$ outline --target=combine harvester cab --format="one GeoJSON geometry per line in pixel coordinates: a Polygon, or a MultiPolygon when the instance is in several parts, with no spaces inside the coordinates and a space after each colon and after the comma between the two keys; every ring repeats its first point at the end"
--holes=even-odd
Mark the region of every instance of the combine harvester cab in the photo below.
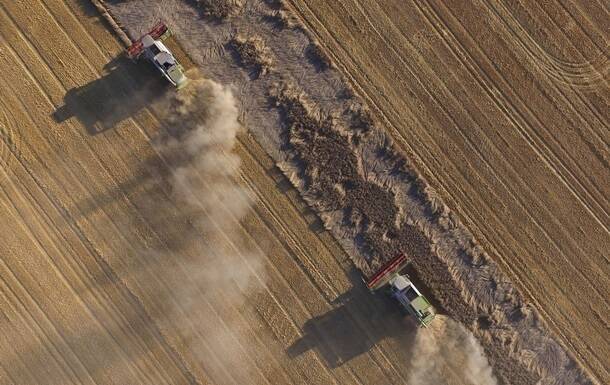
{"type": "Polygon", "coordinates": [[[407,260],[405,254],[400,254],[386,264],[367,281],[367,287],[373,292],[383,288],[387,289],[392,297],[396,299],[408,313],[415,317],[418,321],[420,326],[427,327],[435,317],[435,314],[432,306],[426,298],[419,291],[411,281],[407,275],[401,275],[400,272],[407,264],[407,260]]]}
{"type": "Polygon", "coordinates": [[[171,84],[175,86],[179,89],[185,86],[189,79],[185,76],[183,67],[177,61],[169,49],[161,41],[170,36],[171,33],[168,28],[163,22],[159,22],[153,29],[134,42],[127,49],[127,55],[133,60],[137,60],[143,56],[155,66],[171,84]]]}

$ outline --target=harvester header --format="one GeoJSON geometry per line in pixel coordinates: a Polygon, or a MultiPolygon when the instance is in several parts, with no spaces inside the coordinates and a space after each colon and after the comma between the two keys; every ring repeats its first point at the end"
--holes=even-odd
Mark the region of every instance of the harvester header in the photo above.
{"type": "Polygon", "coordinates": [[[381,267],[366,283],[368,288],[374,291],[386,285],[391,278],[396,274],[402,270],[407,264],[407,258],[405,254],[401,253],[381,267]]]}
{"type": "Polygon", "coordinates": [[[127,54],[129,58],[134,60],[138,58],[143,53],[144,47],[143,41],[144,36],[149,35],[152,39],[157,40],[163,40],[171,34],[167,26],[163,21],[159,21],[149,32],[143,35],[138,39],[131,44],[127,49],[127,54]]]}

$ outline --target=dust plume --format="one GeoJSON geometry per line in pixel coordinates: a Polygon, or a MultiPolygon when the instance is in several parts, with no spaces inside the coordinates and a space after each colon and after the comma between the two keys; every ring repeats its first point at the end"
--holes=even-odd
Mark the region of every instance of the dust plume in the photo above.
{"type": "Polygon", "coordinates": [[[185,164],[174,170],[172,181],[173,190],[176,199],[191,206],[206,210],[205,221],[201,221],[207,229],[211,223],[225,231],[230,231],[236,223],[227,216],[227,210],[237,219],[242,218],[251,206],[251,202],[245,191],[234,179],[238,172],[240,161],[239,157],[231,152],[235,144],[237,134],[241,129],[238,119],[238,111],[233,95],[229,90],[210,80],[195,80],[171,99],[167,109],[167,117],[170,132],[174,137],[166,143],[167,149],[179,154],[185,164]]]}
{"type": "Polygon", "coordinates": [[[411,364],[411,375],[409,379],[409,384],[420,385],[498,385],[482,348],[473,335],[459,323],[447,317],[438,315],[428,328],[419,330],[415,339],[414,354],[411,364]]]}
{"type": "MultiPolygon", "coordinates": [[[[261,262],[263,255],[260,249],[248,248],[245,242],[246,235],[239,222],[248,214],[253,202],[243,187],[237,182],[240,158],[232,152],[240,127],[235,98],[230,90],[210,80],[191,80],[187,86],[162,103],[161,116],[169,134],[156,147],[170,165],[171,173],[166,179],[171,186],[171,200],[180,214],[180,229],[169,229],[174,254],[180,259],[168,270],[165,264],[159,273],[168,279],[171,292],[162,305],[166,308],[159,316],[161,323],[177,329],[193,364],[201,367],[217,381],[223,383],[241,383],[258,372],[255,355],[259,341],[249,331],[242,312],[249,299],[263,287],[264,273],[261,262]]],[[[160,254],[161,259],[174,258],[160,254]]]]}

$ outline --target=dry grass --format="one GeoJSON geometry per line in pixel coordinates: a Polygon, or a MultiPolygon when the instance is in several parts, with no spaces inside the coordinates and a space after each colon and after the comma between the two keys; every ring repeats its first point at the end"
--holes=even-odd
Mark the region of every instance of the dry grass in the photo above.
{"type": "Polygon", "coordinates": [[[282,29],[289,29],[294,28],[299,25],[298,21],[288,12],[282,9],[278,9],[276,10],[270,10],[266,12],[266,19],[274,23],[274,24],[282,29]]]}
{"type": "MultiPolygon", "coordinates": [[[[463,292],[464,287],[458,276],[437,254],[436,237],[426,223],[439,223],[443,228],[452,229],[459,225],[459,221],[422,178],[414,172],[411,164],[395,150],[390,139],[380,142],[375,152],[389,164],[394,165],[392,172],[411,182],[413,187],[410,193],[427,201],[426,220],[406,221],[399,220],[400,210],[391,186],[386,186],[365,176],[358,163],[360,153],[354,139],[359,137],[359,130],[367,132],[374,130],[374,120],[370,111],[358,104],[353,104],[348,111],[353,115],[349,131],[333,118],[324,114],[300,91],[292,85],[284,83],[273,88],[271,96],[282,113],[287,127],[285,141],[293,163],[298,172],[299,183],[306,199],[322,213],[339,212],[342,224],[355,229],[357,246],[368,259],[363,263],[355,262],[364,274],[370,274],[388,259],[400,252],[408,252],[410,259],[424,278],[435,277],[434,280],[424,279],[434,293],[440,293],[437,299],[442,306],[452,310],[464,324],[471,324],[477,320],[477,313],[472,304],[464,300],[463,292]]],[[[463,257],[478,267],[487,265],[488,259],[481,249],[474,244],[462,248],[463,257]]]]}
{"type": "MultiPolygon", "coordinates": [[[[388,259],[404,250],[424,277],[435,277],[434,280],[425,280],[433,292],[441,294],[437,299],[442,307],[446,307],[459,315],[458,320],[468,325],[476,321],[477,314],[472,305],[464,301],[462,294],[463,287],[451,270],[433,251],[434,244],[416,223],[396,223],[399,210],[394,192],[387,186],[383,186],[365,178],[358,166],[358,155],[350,134],[345,134],[345,129],[327,116],[323,116],[311,102],[293,86],[283,84],[276,87],[271,94],[277,106],[283,113],[287,127],[286,141],[294,163],[298,168],[304,197],[321,212],[334,210],[341,213],[343,225],[356,228],[357,246],[363,254],[369,256],[366,261],[353,260],[366,276],[373,272],[388,259]]],[[[391,162],[399,157],[391,147],[391,141],[387,141],[382,149],[391,162]]],[[[408,164],[398,164],[399,172],[404,172],[408,164]]]]}
{"type": "Polygon", "coordinates": [[[321,45],[316,41],[312,41],[307,49],[307,55],[310,60],[321,70],[325,70],[329,68],[334,68],[334,65],[331,59],[323,49],[321,45]]]}
{"type": "MultiPolygon", "coordinates": [[[[341,212],[343,224],[356,228],[356,240],[361,252],[367,257],[368,266],[361,267],[366,275],[372,271],[386,259],[395,255],[402,250],[409,250],[413,257],[430,251],[425,235],[414,226],[403,224],[398,228],[396,224],[399,212],[394,193],[389,186],[383,186],[365,177],[358,164],[357,145],[353,143],[354,134],[342,127],[331,117],[325,116],[299,91],[292,85],[280,84],[270,94],[283,115],[287,126],[286,143],[297,166],[306,197],[322,212],[341,212]]],[[[391,149],[387,148],[388,154],[392,154],[391,149]]]]}
{"type": "Polygon", "coordinates": [[[300,23],[287,8],[286,4],[284,0],[265,0],[270,9],[266,11],[266,19],[275,23],[279,27],[283,29],[289,29],[294,28],[301,25],[300,23]]]}
{"type": "Polygon", "coordinates": [[[202,8],[204,15],[214,18],[219,19],[225,19],[229,17],[235,16],[240,13],[245,3],[244,0],[197,0],[198,4],[202,8]]]}
{"type": "MultiPolygon", "coordinates": [[[[363,133],[369,132],[371,128],[375,126],[375,121],[373,115],[369,109],[360,102],[354,102],[350,104],[348,109],[348,113],[351,119],[351,124],[350,128],[363,133]]],[[[354,90],[351,87],[347,89],[351,92],[354,90]]]]}
{"type": "Polygon", "coordinates": [[[249,68],[255,71],[257,77],[268,73],[273,67],[274,60],[271,51],[265,44],[263,39],[257,36],[246,37],[242,35],[235,35],[230,42],[230,46],[233,47],[239,56],[239,59],[242,66],[249,68]]]}

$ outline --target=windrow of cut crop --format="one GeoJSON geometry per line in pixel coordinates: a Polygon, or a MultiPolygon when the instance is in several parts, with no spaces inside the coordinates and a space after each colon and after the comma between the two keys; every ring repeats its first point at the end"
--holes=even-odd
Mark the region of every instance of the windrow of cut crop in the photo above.
{"type": "Polygon", "coordinates": [[[229,44],[235,51],[239,57],[239,61],[242,66],[251,70],[254,72],[255,77],[267,74],[273,67],[273,62],[274,62],[272,54],[266,45],[263,39],[259,36],[246,36],[242,34],[237,34],[230,40],[229,44]]]}
{"type": "Polygon", "coordinates": [[[234,16],[238,15],[241,11],[245,4],[244,0],[197,0],[197,2],[201,8],[203,13],[205,16],[221,20],[234,16]]]}
{"type": "Polygon", "coordinates": [[[568,381],[586,382],[578,373],[570,370],[569,361],[559,353],[550,358],[531,354],[538,344],[555,347],[555,342],[542,331],[538,314],[524,302],[512,285],[432,188],[415,170],[407,158],[396,150],[389,136],[375,127],[374,119],[366,108],[354,103],[341,115],[325,115],[304,93],[291,83],[285,81],[274,85],[269,94],[282,116],[285,127],[284,142],[291,159],[281,167],[311,206],[317,210],[325,225],[338,239],[353,239],[353,244],[346,247],[355,264],[368,277],[388,260],[401,252],[406,253],[422,280],[445,312],[468,327],[482,343],[502,383],[534,384],[548,374],[549,360],[564,364],[568,381]],[[518,334],[523,329],[529,329],[529,341],[518,334]]]}

